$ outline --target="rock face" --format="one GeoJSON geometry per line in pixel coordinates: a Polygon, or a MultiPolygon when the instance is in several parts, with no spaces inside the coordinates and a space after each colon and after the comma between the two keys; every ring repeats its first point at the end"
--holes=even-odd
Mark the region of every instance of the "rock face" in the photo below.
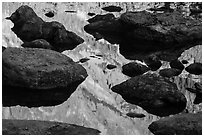
{"type": "Polygon", "coordinates": [[[122,66],[122,73],[130,77],[134,77],[140,75],[141,75],[146,72],[150,70],[147,66],[140,64],[136,62],[131,62],[122,66]]]}
{"type": "Polygon", "coordinates": [[[188,48],[196,45],[201,44],[202,34],[202,26],[200,20],[195,20],[188,18],[183,17],[181,13],[175,11],[171,13],[168,12],[164,13],[158,13],[153,14],[145,11],[138,12],[128,12],[124,13],[118,18],[113,19],[109,20],[105,20],[103,19],[92,22],[84,27],[84,30],[94,36],[96,33],[101,35],[101,36],[112,44],[116,43],[120,45],[120,53],[128,59],[141,59],[145,56],[153,53],[157,55],[161,60],[165,60],[169,61],[178,58],[183,51],[188,48]]]}
{"type": "Polygon", "coordinates": [[[160,77],[155,74],[144,74],[146,75],[138,76],[134,77],[122,83],[111,88],[112,90],[113,91],[119,94],[128,102],[137,105],[141,107],[148,112],[155,115],[160,116],[167,116],[172,114],[176,114],[184,110],[186,106],[186,101],[187,103],[185,96],[180,92],[178,90],[175,84],[164,78],[160,77]]]}
{"type": "Polygon", "coordinates": [[[167,117],[154,122],[149,126],[149,129],[153,134],[158,135],[202,135],[202,113],[192,114],[194,113],[189,113],[187,114],[179,114],[171,117],[167,117]]]}
{"type": "Polygon", "coordinates": [[[20,7],[9,17],[6,18],[10,20],[14,23],[14,28],[13,26],[12,31],[24,42],[29,42],[38,39],[44,39],[50,43],[55,49],[57,51],[61,52],[65,50],[69,50],[74,48],[79,44],[83,43],[85,41],[74,33],[67,31],[64,26],[60,23],[55,21],[50,22],[46,22],[41,19],[41,18],[37,16],[33,9],[26,5],[24,5],[20,7]]]}
{"type": "Polygon", "coordinates": [[[173,68],[168,68],[164,69],[161,69],[159,72],[159,73],[161,76],[171,78],[169,77],[177,76],[181,74],[182,70],[177,69],[173,68]]]}
{"type": "Polygon", "coordinates": [[[40,48],[54,50],[54,47],[50,45],[51,44],[46,41],[47,40],[42,39],[38,39],[30,42],[26,42],[21,45],[22,47],[31,48],[40,48]]]}
{"type": "Polygon", "coordinates": [[[178,60],[174,60],[170,62],[171,69],[172,68],[178,69],[182,71],[184,69],[184,65],[178,60]]]}
{"type": "Polygon", "coordinates": [[[195,63],[191,64],[184,69],[191,74],[200,75],[202,74],[202,63],[195,63]]]}
{"type": "Polygon", "coordinates": [[[71,124],[56,122],[47,121],[31,120],[11,120],[3,119],[2,122],[2,134],[5,135],[99,135],[100,133],[100,131],[95,129],[83,127],[84,126],[79,126],[71,124]]]}
{"type": "Polygon", "coordinates": [[[50,50],[43,49],[25,48],[7,48],[3,53],[2,60],[3,94],[3,106],[8,106],[19,105],[31,107],[44,106],[50,106],[59,104],[67,100],[71,94],[72,94],[79,84],[83,82],[87,76],[86,70],[80,65],[76,63],[71,59],[64,55],[54,51],[50,50]]]}

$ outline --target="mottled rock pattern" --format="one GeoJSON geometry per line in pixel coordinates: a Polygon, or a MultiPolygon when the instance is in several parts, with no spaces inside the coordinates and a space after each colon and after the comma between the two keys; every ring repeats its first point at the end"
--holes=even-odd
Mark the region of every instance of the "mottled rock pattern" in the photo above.
{"type": "Polygon", "coordinates": [[[44,121],[34,120],[19,120],[3,119],[2,122],[2,134],[5,135],[99,135],[100,133],[100,131],[92,128],[89,128],[72,124],[63,123],[59,122],[44,121]]]}
{"type": "Polygon", "coordinates": [[[190,113],[186,113],[188,114],[183,114],[173,115],[175,116],[163,118],[159,120],[152,123],[149,127],[149,129],[153,134],[158,135],[201,135],[202,133],[202,113],[195,113],[197,114],[190,113]]]}
{"type": "Polygon", "coordinates": [[[186,106],[186,102],[187,102],[185,97],[182,93],[178,91],[176,84],[169,81],[169,80],[162,77],[158,76],[155,74],[148,74],[148,73],[143,75],[134,77],[111,88],[113,92],[120,94],[123,98],[125,100],[129,103],[131,103],[139,106],[146,110],[148,112],[155,115],[162,116],[167,116],[172,114],[176,114],[184,110],[186,106]]]}
{"type": "Polygon", "coordinates": [[[32,48],[7,48],[3,53],[2,59],[2,63],[3,93],[3,106],[8,106],[19,105],[32,107],[35,106],[43,106],[41,105],[50,106],[60,104],[68,99],[70,95],[74,92],[78,85],[84,81],[87,76],[86,70],[80,65],[74,62],[73,60],[66,56],[57,52],[51,50],[32,48]]]}

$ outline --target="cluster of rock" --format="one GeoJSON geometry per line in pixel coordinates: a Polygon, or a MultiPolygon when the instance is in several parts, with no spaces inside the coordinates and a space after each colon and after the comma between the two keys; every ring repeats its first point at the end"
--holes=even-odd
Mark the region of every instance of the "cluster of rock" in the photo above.
{"type": "MultiPolygon", "coordinates": [[[[120,48],[120,52],[126,59],[138,59],[146,63],[145,65],[135,62],[131,62],[122,66],[122,73],[132,78],[110,88],[112,91],[121,95],[126,102],[139,106],[149,113],[165,118],[159,120],[154,122],[149,126],[149,130],[155,134],[201,134],[202,129],[201,118],[201,113],[193,114],[177,114],[185,110],[187,104],[187,100],[183,94],[179,91],[175,83],[171,82],[168,78],[181,74],[184,69],[191,74],[198,75],[202,75],[202,63],[196,63],[191,64],[185,68],[183,64],[177,59],[184,50],[201,43],[202,39],[202,25],[201,21],[185,17],[179,12],[167,9],[169,10],[163,13],[150,13],[146,11],[134,12],[125,12],[118,19],[111,13],[103,15],[97,15],[87,21],[91,24],[84,26],[84,30],[94,36],[96,40],[104,38],[112,44],[119,44],[120,48]],[[170,68],[161,69],[158,75],[145,72],[158,70],[162,65],[161,60],[169,61],[170,68]],[[165,117],[170,115],[175,115],[170,117],[165,117]]],[[[36,15],[32,8],[25,6],[21,6],[9,18],[14,24],[12,30],[24,43],[21,48],[8,48],[3,50],[2,72],[3,82],[3,106],[11,106],[18,105],[32,107],[47,106],[51,106],[60,104],[67,100],[76,89],[87,77],[87,72],[79,63],[86,63],[90,58],[84,58],[76,62],[59,52],[74,48],[79,44],[84,42],[84,40],[72,32],[67,31],[61,23],[57,22],[46,22],[36,15]]],[[[49,121],[39,132],[32,131],[32,129],[27,129],[33,134],[69,134],[68,130],[67,132],[63,131],[65,128],[59,124],[50,127],[49,121]]],[[[11,122],[18,132],[14,131],[14,134],[25,134],[20,129],[16,123],[21,123],[23,128],[27,126],[27,121],[4,121],[6,128],[3,132],[5,134],[13,134],[6,125],[11,122]]],[[[195,104],[202,103],[202,87],[196,84],[194,89],[187,88],[187,90],[196,94],[195,104]]],[[[111,12],[120,12],[122,9],[118,7],[110,6],[102,9],[111,12]]],[[[128,113],[127,116],[141,118],[146,116],[144,114],[136,113],[128,113]]],[[[105,67],[110,70],[116,68],[117,66],[109,64],[105,67]]],[[[29,124],[36,124],[42,125],[40,121],[29,121],[29,124]]],[[[100,132],[90,130],[90,134],[97,134],[100,132]]]]}
{"type": "MultiPolygon", "coordinates": [[[[22,5],[8,18],[15,24],[12,29],[17,36],[25,42],[21,46],[25,48],[10,48],[3,49],[2,58],[2,102],[4,107],[16,106],[17,105],[30,107],[51,106],[59,105],[66,101],[76,89],[86,78],[88,76],[86,70],[79,64],[75,62],[70,58],[60,53],[62,51],[68,49],[72,49],[84,41],[74,33],[67,31],[61,23],[57,22],[45,22],[39,17],[35,13],[31,7],[22,5]]],[[[72,125],[54,122],[18,120],[3,120],[3,134],[100,134],[98,130],[72,125]]]]}
{"type": "Polygon", "coordinates": [[[156,56],[161,60],[171,61],[172,60],[177,59],[184,50],[199,44],[201,44],[202,38],[202,23],[198,20],[192,19],[189,17],[184,17],[180,12],[176,11],[170,13],[166,12],[160,14],[158,13],[150,13],[146,11],[141,11],[137,12],[126,12],[122,14],[118,19],[111,13],[103,15],[97,15],[91,19],[88,20],[89,24],[84,27],[84,30],[95,37],[97,39],[103,38],[112,44],[119,44],[120,48],[120,53],[128,59],[138,59],[143,60],[152,54],[156,56]]]}
{"type": "Polygon", "coordinates": [[[12,30],[22,41],[26,43],[21,46],[36,48],[40,48],[51,49],[56,51],[61,52],[65,50],[69,50],[73,49],[78,45],[84,42],[84,40],[73,32],[66,30],[66,29],[61,23],[54,21],[50,22],[46,22],[36,15],[32,8],[26,5],[24,5],[20,7],[11,15],[12,16],[5,18],[11,20],[14,24],[14,28],[13,26],[12,30]]]}

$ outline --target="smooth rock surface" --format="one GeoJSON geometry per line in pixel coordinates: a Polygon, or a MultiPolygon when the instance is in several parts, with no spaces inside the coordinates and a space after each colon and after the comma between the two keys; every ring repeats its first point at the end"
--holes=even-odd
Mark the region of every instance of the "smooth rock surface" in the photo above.
{"type": "Polygon", "coordinates": [[[200,75],[202,74],[202,63],[193,63],[191,64],[184,69],[191,74],[200,75]]]}
{"type": "Polygon", "coordinates": [[[167,77],[168,78],[180,75],[182,71],[182,70],[177,69],[173,68],[164,68],[166,69],[161,69],[159,72],[160,76],[167,77]]]}

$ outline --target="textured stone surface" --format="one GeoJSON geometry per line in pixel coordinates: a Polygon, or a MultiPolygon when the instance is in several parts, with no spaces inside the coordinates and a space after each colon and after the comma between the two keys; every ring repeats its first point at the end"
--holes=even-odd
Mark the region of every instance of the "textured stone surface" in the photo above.
{"type": "Polygon", "coordinates": [[[149,130],[156,135],[202,135],[202,113],[192,114],[194,113],[189,113],[187,114],[181,114],[175,115],[171,117],[169,117],[163,118],[159,120],[154,122],[149,126],[149,130]]]}
{"type": "Polygon", "coordinates": [[[122,66],[122,73],[130,77],[134,77],[138,75],[141,75],[146,72],[150,70],[147,66],[140,64],[136,62],[131,62],[122,66]]]}
{"type": "Polygon", "coordinates": [[[14,28],[13,26],[12,30],[21,40],[25,42],[29,42],[38,39],[44,39],[50,43],[54,48],[57,51],[62,52],[62,51],[75,48],[77,45],[83,43],[84,41],[83,39],[74,33],[66,30],[66,29],[61,23],[54,21],[50,22],[46,22],[44,21],[38,16],[37,15],[32,8],[26,5],[22,5],[9,17],[6,18],[10,20],[14,23],[14,28]]]}
{"type": "Polygon", "coordinates": [[[164,78],[158,76],[154,74],[145,74],[143,75],[134,77],[126,81],[111,88],[112,90],[113,91],[119,94],[128,102],[139,106],[146,110],[148,112],[155,115],[162,116],[167,116],[172,114],[176,114],[184,110],[186,106],[186,101],[187,103],[185,96],[181,93],[179,92],[175,84],[164,78]]]}
{"type": "Polygon", "coordinates": [[[180,75],[182,71],[178,69],[172,68],[164,68],[166,69],[161,69],[159,72],[160,75],[164,77],[168,77],[168,78],[180,75]]]}
{"type": "Polygon", "coordinates": [[[68,97],[72,94],[78,85],[84,81],[87,76],[86,70],[80,65],[76,63],[71,59],[66,56],[54,51],[50,50],[43,49],[23,48],[7,48],[3,53],[3,58],[2,56],[3,62],[2,66],[3,76],[3,105],[6,106],[14,105],[33,106],[52,105],[56,105],[66,101],[68,97]]]}
{"type": "Polygon", "coordinates": [[[5,135],[99,135],[100,133],[101,132],[95,129],[89,128],[88,128],[71,124],[56,122],[47,121],[31,120],[11,120],[3,119],[2,122],[2,134],[5,135]]]}

